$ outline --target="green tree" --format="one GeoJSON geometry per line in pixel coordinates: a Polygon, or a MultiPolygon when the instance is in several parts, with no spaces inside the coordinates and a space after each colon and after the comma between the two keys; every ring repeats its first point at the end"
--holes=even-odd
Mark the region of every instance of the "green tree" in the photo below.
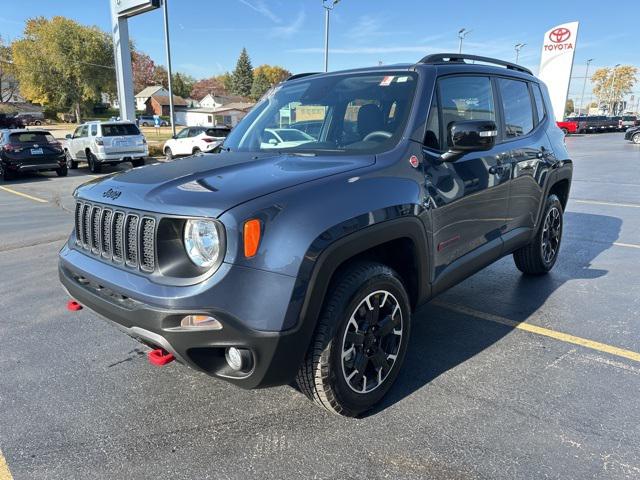
{"type": "Polygon", "coordinates": [[[566,116],[570,116],[575,110],[574,109],[574,103],[573,99],[566,99],[564,114],[566,118],[566,116]]]}
{"type": "Polygon", "coordinates": [[[113,51],[111,37],[96,27],[86,27],[68,18],[57,16],[50,19],[41,17],[27,20],[23,38],[12,43],[13,60],[22,96],[33,102],[64,109],[74,108],[78,122],[81,116],[81,106],[99,102],[103,92],[113,93],[115,89],[115,81],[113,51]]]}
{"type": "Polygon", "coordinates": [[[172,86],[173,94],[179,96],[183,98],[187,98],[191,97],[193,87],[195,83],[195,79],[189,75],[181,73],[176,73],[172,75],[172,86]]]}
{"type": "Polygon", "coordinates": [[[237,62],[236,67],[232,75],[233,78],[232,83],[232,93],[246,97],[250,97],[253,83],[253,68],[249,57],[245,47],[243,48],[237,62]]]}
{"type": "Polygon", "coordinates": [[[267,91],[271,86],[271,85],[264,71],[260,70],[257,74],[254,75],[253,83],[251,91],[251,98],[256,101],[262,97],[267,91]]]}
{"type": "Polygon", "coordinates": [[[222,85],[226,93],[231,93],[233,90],[233,76],[230,72],[225,72],[225,73],[216,77],[215,77],[217,81],[219,81],[222,85]]]}

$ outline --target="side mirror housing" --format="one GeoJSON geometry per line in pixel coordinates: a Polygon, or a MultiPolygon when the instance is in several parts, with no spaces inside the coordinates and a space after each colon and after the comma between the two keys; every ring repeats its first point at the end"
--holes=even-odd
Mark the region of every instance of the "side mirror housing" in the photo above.
{"type": "Polygon", "coordinates": [[[66,134],[65,137],[67,139],[71,139],[73,138],[72,134],[66,134]]]}
{"type": "Polygon", "coordinates": [[[454,161],[461,157],[465,153],[477,151],[486,151],[494,148],[496,136],[498,135],[496,122],[489,120],[466,120],[452,123],[449,128],[449,137],[451,146],[450,150],[442,155],[442,161],[454,161]]]}
{"type": "Polygon", "coordinates": [[[271,145],[277,145],[278,143],[278,141],[276,139],[272,138],[270,139],[269,139],[268,143],[271,145]]]}

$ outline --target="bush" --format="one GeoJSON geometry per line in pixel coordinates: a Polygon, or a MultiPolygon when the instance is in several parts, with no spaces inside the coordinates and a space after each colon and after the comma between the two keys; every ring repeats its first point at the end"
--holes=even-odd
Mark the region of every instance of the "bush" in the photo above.
{"type": "Polygon", "coordinates": [[[149,145],[149,156],[152,157],[163,157],[164,155],[163,151],[162,150],[162,145],[149,145]]]}

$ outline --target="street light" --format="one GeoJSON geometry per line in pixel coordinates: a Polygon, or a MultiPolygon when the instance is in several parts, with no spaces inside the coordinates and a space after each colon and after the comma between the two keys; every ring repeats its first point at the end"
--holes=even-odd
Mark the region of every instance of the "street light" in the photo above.
{"type": "Polygon", "coordinates": [[[608,113],[612,113],[612,111],[614,107],[615,100],[614,96],[615,92],[615,82],[616,72],[617,68],[621,66],[621,64],[616,64],[613,68],[612,81],[610,99],[609,106],[608,104],[609,109],[608,113]]]}
{"type": "Polygon", "coordinates": [[[341,0],[323,0],[323,6],[325,10],[325,40],[324,63],[324,71],[327,72],[328,70],[328,65],[329,43],[329,22],[330,12],[337,4],[341,0]]]}
{"type": "Polygon", "coordinates": [[[516,65],[518,63],[520,50],[525,46],[526,46],[526,43],[519,43],[515,45],[516,56],[515,61],[516,65]]]}
{"type": "Polygon", "coordinates": [[[462,45],[464,38],[473,30],[468,30],[465,28],[461,28],[458,33],[459,43],[459,53],[462,53],[462,45]]]}
{"type": "Polygon", "coordinates": [[[594,59],[592,58],[587,60],[587,64],[585,74],[582,91],[581,96],[580,106],[578,111],[578,115],[581,115],[584,104],[584,97],[587,79],[588,79],[588,75],[590,64],[594,59]]]}
{"type": "Polygon", "coordinates": [[[168,7],[168,0],[163,0],[164,14],[164,27],[166,50],[168,73],[168,80],[169,100],[172,134],[174,137],[176,133],[173,96],[172,81],[172,70],[170,46],[169,30],[168,7]]]}

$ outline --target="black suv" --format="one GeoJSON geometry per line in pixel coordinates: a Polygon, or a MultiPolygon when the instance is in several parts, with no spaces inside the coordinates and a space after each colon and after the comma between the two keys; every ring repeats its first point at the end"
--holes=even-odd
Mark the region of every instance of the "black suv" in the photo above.
{"type": "Polygon", "coordinates": [[[150,362],[160,364],[175,360],[245,388],[286,385],[295,379],[303,393],[331,412],[352,416],[369,409],[385,395],[398,375],[407,349],[413,309],[505,255],[513,254],[516,267],[527,275],[546,274],[557,261],[573,168],[552,111],[546,87],[525,68],[490,58],[439,53],[412,64],[293,76],[265,96],[230,134],[218,155],[200,154],[182,161],[136,169],[83,185],[76,192],[75,229],[59,255],[59,277],[73,299],[70,309],[85,305],[116,323],[128,334],[154,349],[149,355],[150,362]],[[316,138],[271,144],[264,133],[301,121],[322,122],[316,138]]]}

